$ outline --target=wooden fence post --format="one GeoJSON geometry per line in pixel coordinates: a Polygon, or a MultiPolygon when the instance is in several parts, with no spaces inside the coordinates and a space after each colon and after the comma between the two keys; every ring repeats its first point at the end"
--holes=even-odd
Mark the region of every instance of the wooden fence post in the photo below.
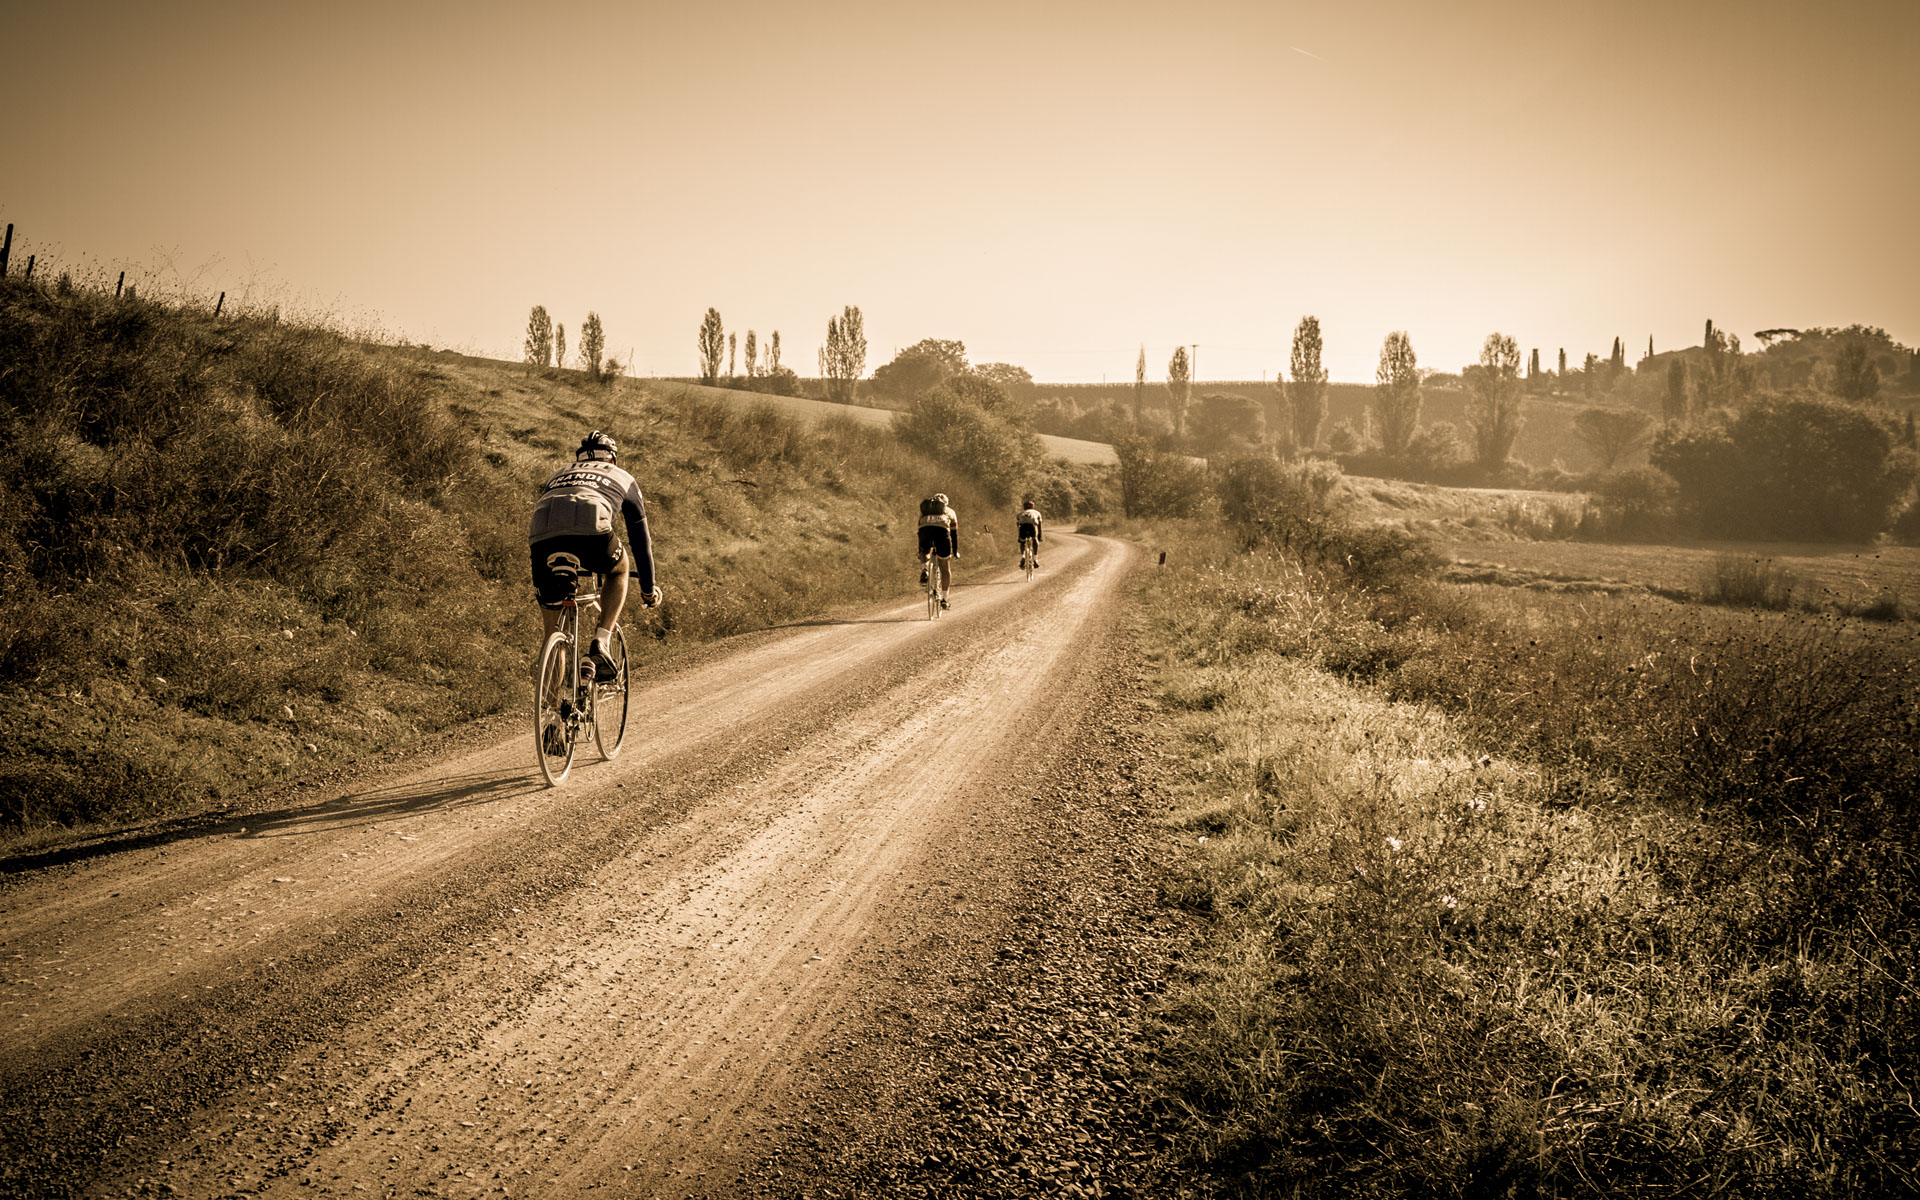
{"type": "Polygon", "coordinates": [[[9,222],[6,228],[4,243],[0,245],[0,278],[5,276],[10,255],[11,243],[14,228],[13,223],[9,222]]]}
{"type": "Polygon", "coordinates": [[[116,300],[120,298],[123,290],[125,273],[124,269],[119,275],[116,285],[115,296],[116,300]]]}
{"type": "Polygon", "coordinates": [[[224,298],[225,294],[223,290],[220,294],[214,313],[215,318],[219,318],[224,302],[224,298]]]}
{"type": "Polygon", "coordinates": [[[25,280],[30,281],[34,268],[37,255],[30,254],[29,259],[24,276],[25,280]]]}

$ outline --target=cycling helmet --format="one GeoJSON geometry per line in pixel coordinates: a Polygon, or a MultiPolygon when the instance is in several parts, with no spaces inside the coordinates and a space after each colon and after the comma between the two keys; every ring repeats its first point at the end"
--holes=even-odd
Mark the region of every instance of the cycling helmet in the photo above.
{"type": "Polygon", "coordinates": [[[943,493],[935,493],[933,499],[943,505],[949,504],[949,499],[947,495],[943,493]]]}
{"type": "Polygon", "coordinates": [[[617,459],[618,447],[614,437],[599,430],[594,430],[583,439],[576,450],[576,461],[589,458],[600,459],[611,462],[617,459]]]}

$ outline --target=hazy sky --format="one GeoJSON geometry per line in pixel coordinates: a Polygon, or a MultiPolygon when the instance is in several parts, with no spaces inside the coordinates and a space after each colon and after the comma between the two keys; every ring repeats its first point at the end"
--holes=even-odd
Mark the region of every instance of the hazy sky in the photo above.
{"type": "Polygon", "coordinates": [[[781,330],[785,363],[810,375],[827,319],[847,303],[863,308],[873,367],[922,336],[963,339],[974,361],[1011,360],[1043,380],[1130,379],[1140,344],[1158,380],[1174,345],[1197,342],[1200,379],[1272,377],[1303,313],[1321,318],[1333,378],[1370,382],[1383,335],[1407,329],[1424,366],[1457,370],[1495,329],[1552,355],[1697,344],[1708,316],[1728,330],[1867,322],[1920,345],[1920,3],[1252,3],[490,3],[51,0],[8,15],[0,106],[10,117],[0,169],[0,220],[17,223],[14,262],[34,252],[78,269],[328,312],[414,340],[517,359],[530,305],[543,303],[573,336],[588,309],[601,313],[611,353],[635,352],[638,373],[691,374],[700,315],[717,306],[731,330],[781,330]]]}

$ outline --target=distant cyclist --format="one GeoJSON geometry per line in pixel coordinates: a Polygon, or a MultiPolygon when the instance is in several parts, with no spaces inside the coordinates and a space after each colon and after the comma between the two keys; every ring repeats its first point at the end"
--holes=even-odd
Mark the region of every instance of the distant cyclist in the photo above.
{"type": "Polygon", "coordinates": [[[941,493],[921,502],[918,532],[919,556],[922,562],[920,581],[924,586],[929,580],[929,565],[937,565],[939,572],[940,605],[943,609],[948,607],[947,592],[950,586],[950,561],[959,556],[958,539],[959,522],[946,494],[941,493]]]}
{"type": "Polygon", "coordinates": [[[1043,539],[1043,518],[1034,506],[1032,498],[1023,498],[1021,511],[1017,515],[1017,540],[1024,554],[1031,553],[1032,566],[1039,568],[1038,545],[1043,539]]]}
{"type": "Polygon", "coordinates": [[[595,429],[578,444],[574,463],[559,470],[546,481],[531,518],[528,535],[533,579],[544,622],[543,641],[559,627],[560,613],[556,606],[573,593],[575,580],[583,575],[605,575],[598,626],[586,658],[600,679],[612,680],[618,671],[609,656],[609,638],[626,600],[630,571],[628,557],[615,527],[616,512],[623,521],[637,570],[642,602],[650,607],[659,603],[662,593],[656,584],[654,561],[642,493],[631,474],[614,464],[619,450],[613,437],[595,429]]]}

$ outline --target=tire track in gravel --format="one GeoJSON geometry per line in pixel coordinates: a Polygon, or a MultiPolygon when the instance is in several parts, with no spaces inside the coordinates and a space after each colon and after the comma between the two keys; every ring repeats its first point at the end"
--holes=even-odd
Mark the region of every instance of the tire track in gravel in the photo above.
{"type": "Polygon", "coordinates": [[[820,1039],[850,1020],[849,994],[874,983],[848,961],[887,941],[887,918],[939,846],[943,873],[1015,760],[1022,723],[1054,706],[1062,665],[1096,639],[1132,555],[1118,544],[1062,537],[1051,574],[1028,586],[1009,575],[955,591],[956,612],[929,624],[916,601],[849,622],[756,635],[644,689],[627,756],[581,769],[563,790],[538,789],[525,733],[372,790],[244,818],[245,831],[18,876],[0,894],[0,1037],[23,1050],[0,1069],[0,1183],[30,1185],[26,1194],[380,1192],[571,1194],[597,1186],[642,1196],[761,1156],[820,1039]]]}

